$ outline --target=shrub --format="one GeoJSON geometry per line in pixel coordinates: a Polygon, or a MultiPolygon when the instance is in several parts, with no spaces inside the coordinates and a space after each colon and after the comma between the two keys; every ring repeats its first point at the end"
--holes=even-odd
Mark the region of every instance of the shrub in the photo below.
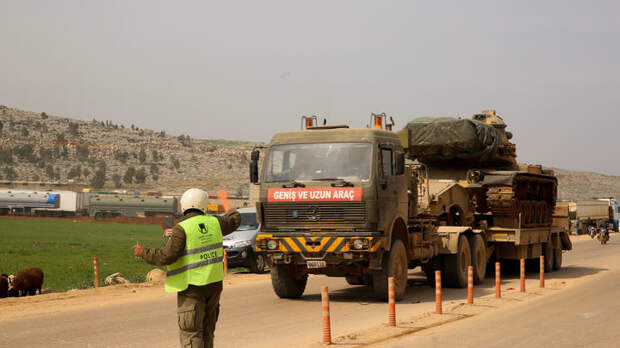
{"type": "Polygon", "coordinates": [[[141,184],[145,182],[147,177],[146,172],[144,168],[140,168],[140,169],[136,171],[135,176],[135,180],[137,184],[141,184]]]}
{"type": "Polygon", "coordinates": [[[13,152],[11,148],[0,148],[0,163],[3,164],[9,164],[13,163],[13,152]]]}
{"type": "Polygon", "coordinates": [[[147,155],[146,154],[145,150],[142,148],[139,153],[138,157],[140,165],[141,164],[143,164],[146,160],[147,155]]]}
{"type": "Polygon", "coordinates": [[[131,166],[129,167],[128,167],[123,177],[123,181],[127,184],[129,184],[133,183],[133,179],[136,173],[135,167],[131,166]]]}
{"type": "Polygon", "coordinates": [[[71,122],[68,126],[68,131],[70,135],[75,136],[79,136],[79,125],[76,123],[71,122]]]}
{"type": "Polygon", "coordinates": [[[121,188],[121,176],[117,173],[116,173],[112,175],[112,181],[114,182],[115,188],[121,188]]]}
{"type": "Polygon", "coordinates": [[[87,144],[78,144],[76,148],[77,157],[80,161],[84,161],[88,160],[90,153],[90,152],[89,148],[87,144]]]}

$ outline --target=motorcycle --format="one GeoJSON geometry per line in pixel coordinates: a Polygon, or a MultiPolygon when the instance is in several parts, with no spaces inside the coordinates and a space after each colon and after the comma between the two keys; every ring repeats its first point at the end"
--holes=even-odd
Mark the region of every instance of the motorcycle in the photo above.
{"type": "Polygon", "coordinates": [[[593,226],[588,226],[587,229],[588,233],[592,240],[597,234],[597,229],[593,226]]]}
{"type": "Polygon", "coordinates": [[[598,232],[597,237],[599,241],[601,244],[602,245],[606,244],[609,240],[609,233],[607,228],[605,227],[600,227],[598,232]]]}

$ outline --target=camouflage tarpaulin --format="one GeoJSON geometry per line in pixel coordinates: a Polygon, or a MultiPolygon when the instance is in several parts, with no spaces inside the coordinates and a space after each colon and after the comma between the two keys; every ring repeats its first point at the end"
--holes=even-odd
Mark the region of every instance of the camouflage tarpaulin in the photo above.
{"type": "Polygon", "coordinates": [[[411,156],[423,163],[434,165],[468,165],[477,166],[483,164],[504,164],[505,161],[497,156],[501,140],[501,136],[495,127],[470,119],[420,117],[410,122],[405,127],[411,130],[411,156]]]}

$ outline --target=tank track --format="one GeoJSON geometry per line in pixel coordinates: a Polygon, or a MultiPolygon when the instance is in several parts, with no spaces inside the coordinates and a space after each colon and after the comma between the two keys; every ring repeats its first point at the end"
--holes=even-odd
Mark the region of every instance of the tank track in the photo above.
{"type": "Polygon", "coordinates": [[[551,226],[553,213],[555,206],[557,194],[557,179],[552,176],[539,175],[517,174],[514,179],[512,186],[502,185],[488,187],[486,193],[486,202],[490,212],[495,216],[514,218],[516,225],[527,228],[532,227],[546,227],[551,226]]]}

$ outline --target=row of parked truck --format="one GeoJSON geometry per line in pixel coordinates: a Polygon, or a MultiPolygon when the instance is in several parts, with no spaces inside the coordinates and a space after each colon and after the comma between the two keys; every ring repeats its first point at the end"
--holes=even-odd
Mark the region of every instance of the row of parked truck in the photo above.
{"type": "Polygon", "coordinates": [[[599,228],[604,226],[616,232],[619,232],[620,207],[618,201],[612,198],[599,199],[573,202],[560,202],[559,206],[566,206],[568,211],[569,229],[573,234],[587,234],[589,227],[599,228]]]}
{"type": "Polygon", "coordinates": [[[303,295],[309,273],[346,278],[348,283],[371,285],[378,297],[387,297],[387,278],[394,277],[396,299],[402,298],[406,290],[408,269],[421,266],[432,285],[436,269],[442,271],[442,279],[447,286],[463,287],[467,286],[467,267],[473,265],[475,283],[483,283],[487,266],[496,260],[517,260],[522,258],[535,265],[541,255],[545,256],[545,271],[561,269],[563,251],[572,249],[567,229],[554,224],[558,181],[552,171],[539,165],[517,164],[516,149],[504,122],[492,109],[468,118],[422,118],[414,120],[398,132],[393,132],[394,122],[383,114],[372,114],[369,128],[353,129],[345,125],[317,125],[316,117],[303,118],[303,130],[277,133],[267,145],[254,150],[251,156],[250,179],[258,188],[257,217],[261,228],[256,241],[256,250],[271,267],[272,284],[276,294],[286,299],[303,295]]]}

